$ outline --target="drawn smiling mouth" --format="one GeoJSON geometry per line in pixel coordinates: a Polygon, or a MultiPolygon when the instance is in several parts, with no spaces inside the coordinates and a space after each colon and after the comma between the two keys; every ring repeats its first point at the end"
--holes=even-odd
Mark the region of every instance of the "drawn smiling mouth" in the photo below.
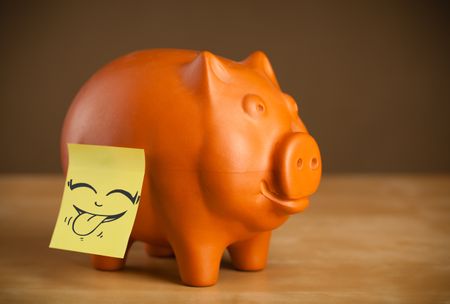
{"type": "Polygon", "coordinates": [[[116,214],[111,215],[97,214],[85,211],[78,207],[73,205],[78,214],[72,224],[72,229],[77,235],[82,236],[86,236],[94,232],[101,224],[114,221],[122,217],[126,212],[126,211],[116,214]]]}

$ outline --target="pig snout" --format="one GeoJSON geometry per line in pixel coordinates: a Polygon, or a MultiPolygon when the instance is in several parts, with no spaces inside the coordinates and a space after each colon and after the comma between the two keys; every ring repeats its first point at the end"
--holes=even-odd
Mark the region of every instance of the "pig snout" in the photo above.
{"type": "Polygon", "coordinates": [[[282,138],[275,153],[275,174],[274,178],[276,190],[281,197],[292,199],[296,199],[308,197],[316,191],[319,185],[321,176],[322,166],[319,148],[315,140],[308,133],[302,132],[288,134],[282,138]]]}

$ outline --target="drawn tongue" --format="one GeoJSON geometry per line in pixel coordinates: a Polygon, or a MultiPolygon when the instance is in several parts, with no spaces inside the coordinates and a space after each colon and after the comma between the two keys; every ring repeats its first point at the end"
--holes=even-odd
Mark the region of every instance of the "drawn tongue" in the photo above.
{"type": "Polygon", "coordinates": [[[83,235],[81,236],[87,235],[91,233],[97,229],[100,226],[107,216],[108,215],[96,215],[88,213],[80,213],[75,219],[73,223],[73,230],[79,235],[83,235]]]}

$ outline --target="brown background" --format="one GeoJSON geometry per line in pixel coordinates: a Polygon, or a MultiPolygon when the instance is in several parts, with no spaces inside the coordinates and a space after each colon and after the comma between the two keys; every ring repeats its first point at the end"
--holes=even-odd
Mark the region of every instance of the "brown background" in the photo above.
{"type": "Polygon", "coordinates": [[[168,47],[174,48],[207,49],[217,54],[237,60],[244,59],[252,50],[260,49],[266,52],[271,60],[283,89],[293,95],[299,103],[301,116],[320,144],[326,172],[450,172],[450,59],[449,4],[445,2],[377,1],[166,1],[1,1],[0,9],[0,172],[60,172],[58,138],[65,112],[77,91],[86,79],[101,66],[116,57],[138,49],[168,47]]]}

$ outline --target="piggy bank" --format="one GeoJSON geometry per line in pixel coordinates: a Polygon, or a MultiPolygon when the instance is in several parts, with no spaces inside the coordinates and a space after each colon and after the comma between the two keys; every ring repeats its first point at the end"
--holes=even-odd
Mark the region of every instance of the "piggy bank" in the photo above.
{"type": "MultiPolygon", "coordinates": [[[[232,61],[205,51],[166,49],[157,49],[135,52],[117,59],[96,72],[79,91],[66,116],[62,132],[61,151],[63,169],[67,170],[67,143],[75,143],[140,148],[145,150],[146,166],[141,199],[129,241],[128,249],[134,241],[144,241],[149,256],[175,256],[181,279],[188,286],[208,286],[216,283],[223,253],[227,249],[236,270],[256,271],[264,268],[267,260],[271,231],[287,220],[290,215],[303,211],[309,204],[308,198],[316,191],[320,180],[322,163],[317,143],[309,134],[299,117],[296,103],[293,98],[281,90],[269,61],[264,52],[256,51],[243,61],[232,61]]],[[[92,261],[95,268],[103,270],[119,270],[125,265],[125,259],[94,255],[92,261]]],[[[92,212],[100,208],[92,203],[92,212]]]]}

